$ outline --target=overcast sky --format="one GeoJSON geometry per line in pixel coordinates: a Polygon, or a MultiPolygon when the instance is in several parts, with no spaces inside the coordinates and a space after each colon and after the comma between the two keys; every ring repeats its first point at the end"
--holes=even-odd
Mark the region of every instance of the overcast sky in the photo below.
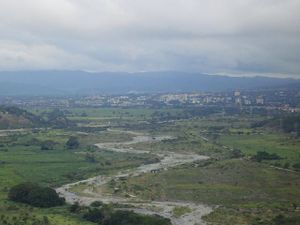
{"type": "Polygon", "coordinates": [[[147,71],[170,70],[197,72],[212,74],[257,75],[291,76],[300,77],[300,0],[0,0],[0,70],[18,70],[57,69],[99,71],[147,71]]]}

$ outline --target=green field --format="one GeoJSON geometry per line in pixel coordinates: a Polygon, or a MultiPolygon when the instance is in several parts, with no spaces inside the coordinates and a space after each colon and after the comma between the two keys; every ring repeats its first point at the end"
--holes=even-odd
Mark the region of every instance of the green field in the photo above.
{"type": "MultiPolygon", "coordinates": [[[[168,122],[164,121],[166,115],[176,116],[180,117],[183,111],[179,109],[152,109],[136,108],[132,109],[112,108],[95,109],[91,108],[68,109],[68,118],[76,123],[79,127],[62,129],[45,128],[38,130],[31,130],[11,133],[7,136],[0,136],[0,216],[10,223],[27,218],[23,225],[46,224],[44,220],[48,220],[51,225],[63,225],[92,224],[82,220],[79,216],[69,214],[68,206],[45,209],[32,208],[26,205],[13,203],[7,200],[7,193],[12,186],[25,181],[30,181],[53,187],[102,174],[116,173],[145,163],[154,156],[149,154],[141,155],[108,152],[95,149],[94,144],[104,142],[121,142],[131,140],[134,135],[107,130],[90,130],[84,129],[105,126],[115,130],[126,130],[142,132],[154,135],[172,135],[174,139],[151,143],[135,144],[129,147],[153,151],[170,151],[184,153],[192,152],[212,157],[209,161],[184,165],[154,174],[147,174],[124,181],[118,185],[121,189],[119,194],[129,193],[147,200],[178,200],[202,203],[215,207],[215,211],[205,217],[209,224],[250,224],[273,225],[282,224],[293,225],[297,224],[300,212],[300,173],[294,165],[300,162],[300,139],[293,136],[267,127],[252,128],[250,124],[265,119],[261,117],[249,116],[226,116],[212,115],[168,122]],[[256,161],[251,158],[260,151],[278,155],[280,159],[256,161]],[[77,136],[80,143],[79,148],[71,150],[66,148],[66,143],[70,136],[77,136]],[[52,140],[55,144],[54,150],[41,150],[41,142],[52,140]],[[239,149],[242,154],[238,157],[233,157],[233,149],[239,149]],[[86,156],[92,156],[92,161],[86,156]]],[[[172,213],[179,216],[189,209],[179,208],[172,213]]],[[[39,114],[50,109],[30,109],[32,113],[39,114]]],[[[113,192],[111,187],[107,187],[107,192],[113,192]]]]}
{"type": "Polygon", "coordinates": [[[284,134],[267,132],[268,131],[263,131],[259,134],[254,134],[246,135],[248,134],[238,135],[234,134],[230,135],[222,135],[220,138],[220,143],[235,148],[241,149],[245,154],[250,156],[255,154],[258,151],[265,151],[271,153],[275,153],[282,157],[280,161],[281,164],[288,162],[292,165],[294,163],[299,162],[300,158],[299,145],[300,147],[300,140],[292,138],[284,134]]]}
{"type": "Polygon", "coordinates": [[[32,208],[22,204],[17,204],[6,201],[9,188],[24,181],[36,182],[46,186],[55,187],[68,183],[88,178],[97,175],[111,173],[137,166],[149,159],[149,156],[139,156],[128,154],[114,154],[110,152],[103,151],[95,152],[89,147],[93,144],[101,142],[122,141],[131,140],[131,135],[121,135],[116,132],[102,132],[90,134],[79,134],[76,132],[50,129],[37,132],[14,133],[9,136],[1,138],[0,157],[0,218],[3,214],[3,221],[11,222],[26,219],[26,224],[43,224],[44,216],[47,217],[51,224],[64,225],[70,224],[74,225],[81,224],[90,224],[75,216],[70,214],[67,207],[48,209],[44,209],[32,208]],[[66,149],[65,144],[69,137],[74,135],[78,136],[80,141],[80,147],[75,150],[66,149]],[[51,140],[57,143],[54,150],[41,150],[40,146],[36,140],[40,141],[51,140]],[[93,154],[95,158],[96,162],[89,162],[86,158],[86,154],[93,154]]]}

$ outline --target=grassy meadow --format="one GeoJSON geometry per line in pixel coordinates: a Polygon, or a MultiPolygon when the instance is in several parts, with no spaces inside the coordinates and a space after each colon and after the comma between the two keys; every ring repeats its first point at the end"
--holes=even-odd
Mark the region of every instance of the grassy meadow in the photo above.
{"type": "MultiPolygon", "coordinates": [[[[25,181],[30,181],[53,187],[102,174],[114,173],[146,163],[153,156],[149,154],[141,155],[108,152],[95,149],[94,144],[104,142],[118,142],[127,141],[133,138],[133,134],[110,131],[105,129],[126,130],[144,132],[153,135],[169,135],[175,138],[171,140],[139,144],[132,144],[132,148],[155,151],[170,151],[184,153],[191,152],[211,156],[208,161],[200,162],[181,166],[154,174],[145,174],[107,187],[107,192],[113,192],[113,188],[117,186],[120,190],[119,194],[129,193],[140,197],[146,200],[172,200],[191,201],[197,203],[203,203],[215,207],[214,212],[206,216],[206,220],[209,224],[272,225],[282,224],[291,225],[299,224],[300,206],[300,172],[293,166],[300,162],[300,140],[291,135],[267,128],[253,128],[251,124],[266,118],[251,116],[230,116],[210,115],[203,117],[196,117],[185,119],[166,121],[167,115],[180,118],[184,110],[179,109],[152,109],[136,108],[132,109],[112,108],[77,108],[68,110],[67,118],[75,122],[78,128],[59,129],[47,128],[9,133],[0,137],[0,219],[10,224],[22,220],[24,225],[40,224],[63,225],[86,225],[91,224],[68,212],[68,206],[45,209],[34,208],[21,204],[13,203],[7,200],[7,193],[12,186],[25,181]],[[252,159],[260,151],[278,155],[279,159],[256,161],[252,159]],[[78,149],[66,149],[66,143],[70,136],[76,136],[80,143],[78,149]],[[54,144],[53,150],[41,150],[41,143],[51,140],[54,144]],[[90,128],[99,127],[106,127],[103,129],[88,131],[86,127],[90,128]],[[238,149],[240,156],[233,155],[233,149],[238,149]]],[[[29,110],[38,115],[48,110],[35,108],[29,110]]],[[[189,209],[176,209],[174,214],[179,215],[189,209]]]]}

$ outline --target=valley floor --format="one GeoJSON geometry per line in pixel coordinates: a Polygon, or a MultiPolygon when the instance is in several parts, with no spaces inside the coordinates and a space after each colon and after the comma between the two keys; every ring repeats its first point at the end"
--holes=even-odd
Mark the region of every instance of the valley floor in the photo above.
{"type": "MultiPolygon", "coordinates": [[[[59,129],[49,128],[1,131],[0,142],[0,221],[13,225],[17,221],[23,221],[23,225],[40,224],[62,225],[93,224],[84,220],[78,215],[70,213],[68,205],[49,209],[40,209],[7,201],[7,193],[12,186],[25,181],[34,182],[55,188],[71,204],[75,202],[86,205],[98,200],[111,205],[117,209],[130,210],[144,214],[157,214],[169,218],[176,225],[212,224],[219,225],[243,224],[248,225],[295,225],[300,223],[300,174],[297,166],[300,162],[300,140],[292,135],[264,127],[253,127],[252,124],[265,118],[245,115],[229,116],[210,115],[203,117],[194,117],[187,119],[162,119],[154,117],[167,112],[167,109],[156,112],[152,109],[70,109],[68,118],[79,126],[75,129],[59,129]],[[80,144],[77,149],[66,149],[66,142],[71,135],[78,137],[80,144]],[[54,142],[53,149],[43,151],[40,144],[50,140],[54,142]],[[265,152],[274,158],[256,160],[258,152],[265,152]]],[[[172,110],[168,113],[172,115],[182,114],[181,109],[172,110]]]]}

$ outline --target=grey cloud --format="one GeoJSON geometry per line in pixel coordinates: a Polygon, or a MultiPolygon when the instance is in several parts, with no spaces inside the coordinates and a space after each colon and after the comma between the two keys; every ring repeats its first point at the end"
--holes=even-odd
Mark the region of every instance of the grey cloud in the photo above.
{"type": "Polygon", "coordinates": [[[5,0],[0,2],[0,70],[37,69],[74,69],[104,71],[169,70],[197,71],[207,73],[230,74],[270,74],[286,76],[298,76],[300,72],[300,16],[298,12],[300,7],[300,0],[198,0],[46,0],[5,0]]]}

